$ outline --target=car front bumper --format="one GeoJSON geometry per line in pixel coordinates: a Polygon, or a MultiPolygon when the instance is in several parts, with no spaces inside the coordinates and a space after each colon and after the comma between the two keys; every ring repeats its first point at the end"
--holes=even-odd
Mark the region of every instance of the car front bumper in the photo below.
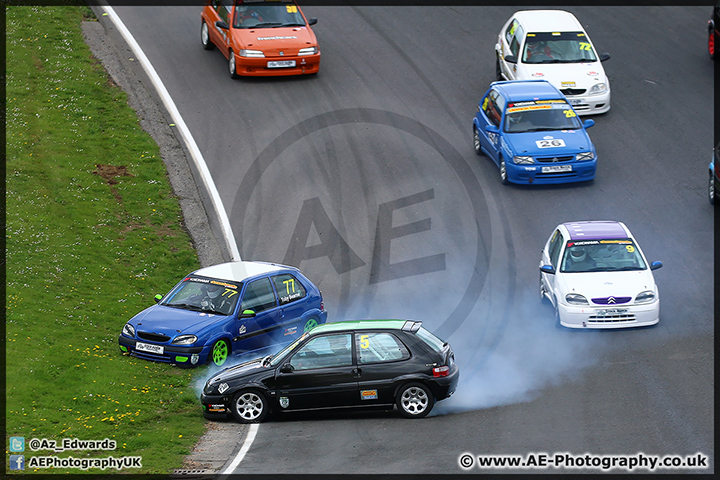
{"type": "Polygon", "coordinates": [[[236,74],[243,76],[286,76],[291,75],[314,74],[319,71],[320,57],[320,53],[314,55],[300,56],[276,57],[265,57],[261,58],[245,57],[235,54],[236,64],[236,74]],[[290,67],[268,68],[269,62],[279,62],[277,61],[290,62],[294,62],[295,66],[290,67]]]}
{"type": "MultiPolygon", "coordinates": [[[[211,348],[210,346],[191,346],[185,347],[179,346],[157,345],[163,347],[163,354],[141,351],[136,348],[136,340],[120,334],[118,341],[121,352],[129,354],[135,357],[157,362],[168,363],[191,366],[202,365],[207,361],[211,348]]],[[[150,344],[152,342],[141,342],[150,344]]]]}
{"type": "Polygon", "coordinates": [[[655,325],[659,322],[659,298],[655,302],[642,305],[618,305],[610,307],[606,306],[575,306],[560,304],[558,310],[561,325],[570,328],[581,328],[604,329],[639,327],[655,325]]]}
{"type": "Polygon", "coordinates": [[[583,115],[600,114],[609,111],[610,107],[610,101],[611,95],[609,90],[607,93],[596,95],[570,95],[566,96],[569,102],[578,115],[583,115]]]}
{"type": "Polygon", "coordinates": [[[597,167],[597,158],[593,160],[578,162],[572,162],[564,165],[570,165],[572,170],[564,172],[544,172],[542,167],[562,167],[564,164],[545,164],[537,162],[533,164],[517,164],[506,162],[506,168],[508,179],[511,183],[522,184],[556,184],[580,182],[594,180],[597,167]]]}

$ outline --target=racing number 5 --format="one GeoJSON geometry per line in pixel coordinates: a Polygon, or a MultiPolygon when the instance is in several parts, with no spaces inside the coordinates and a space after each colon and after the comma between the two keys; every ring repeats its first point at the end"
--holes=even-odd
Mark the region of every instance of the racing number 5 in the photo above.
{"type": "Polygon", "coordinates": [[[361,335],[360,338],[360,347],[363,349],[367,349],[369,346],[369,335],[361,335]]]}

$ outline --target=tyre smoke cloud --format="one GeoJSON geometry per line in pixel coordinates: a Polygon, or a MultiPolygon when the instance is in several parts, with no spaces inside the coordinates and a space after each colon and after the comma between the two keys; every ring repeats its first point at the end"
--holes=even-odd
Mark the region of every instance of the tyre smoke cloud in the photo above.
{"type": "Polygon", "coordinates": [[[555,326],[552,309],[549,305],[540,305],[538,298],[534,297],[522,301],[513,311],[495,345],[480,344],[467,330],[473,319],[468,319],[461,328],[448,339],[460,369],[460,381],[455,393],[451,398],[438,403],[432,413],[439,415],[508,405],[532,400],[546,387],[578,379],[584,370],[596,363],[607,340],[607,332],[571,330],[555,326]]]}

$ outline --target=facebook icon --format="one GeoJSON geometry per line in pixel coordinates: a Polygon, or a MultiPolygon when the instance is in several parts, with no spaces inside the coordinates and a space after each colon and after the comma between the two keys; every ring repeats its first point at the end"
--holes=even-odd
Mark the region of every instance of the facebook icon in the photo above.
{"type": "Polygon", "coordinates": [[[24,470],[25,468],[25,460],[24,455],[10,455],[10,470],[24,470]]]}

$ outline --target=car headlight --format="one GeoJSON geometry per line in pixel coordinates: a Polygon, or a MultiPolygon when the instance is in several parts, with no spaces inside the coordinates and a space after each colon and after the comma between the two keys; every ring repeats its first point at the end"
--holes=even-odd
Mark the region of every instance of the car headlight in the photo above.
{"type": "Polygon", "coordinates": [[[587,161],[592,160],[596,157],[595,156],[594,152],[583,152],[576,155],[576,160],[579,161],[587,161]]]}
{"type": "Polygon", "coordinates": [[[262,58],[266,57],[262,51],[256,50],[240,49],[239,51],[239,55],[245,57],[249,57],[262,58]]]}
{"type": "Polygon", "coordinates": [[[651,303],[655,298],[655,294],[652,290],[648,290],[640,293],[636,296],[635,301],[636,304],[642,304],[651,303]]]}
{"type": "Polygon", "coordinates": [[[175,338],[172,342],[172,344],[177,345],[188,345],[197,342],[197,336],[193,335],[189,335],[185,334],[187,335],[180,335],[176,337],[175,338]]]}
{"type": "Polygon", "coordinates": [[[594,85],[588,90],[588,94],[592,95],[601,94],[602,94],[608,91],[608,88],[606,83],[599,83],[594,85]]]}
{"type": "Polygon", "coordinates": [[[134,339],[135,334],[135,330],[133,326],[129,323],[126,323],[123,328],[122,330],[122,334],[129,337],[133,337],[134,339]]]}
{"type": "Polygon", "coordinates": [[[534,160],[532,156],[514,156],[512,161],[516,164],[533,164],[534,160]]]}
{"type": "Polygon", "coordinates": [[[307,48],[302,48],[300,49],[298,54],[299,56],[308,55],[312,55],[317,53],[317,47],[305,47],[307,48]]]}
{"type": "Polygon", "coordinates": [[[588,305],[588,302],[586,298],[582,295],[573,293],[570,293],[566,295],[566,300],[568,304],[575,305],[588,305]]]}

